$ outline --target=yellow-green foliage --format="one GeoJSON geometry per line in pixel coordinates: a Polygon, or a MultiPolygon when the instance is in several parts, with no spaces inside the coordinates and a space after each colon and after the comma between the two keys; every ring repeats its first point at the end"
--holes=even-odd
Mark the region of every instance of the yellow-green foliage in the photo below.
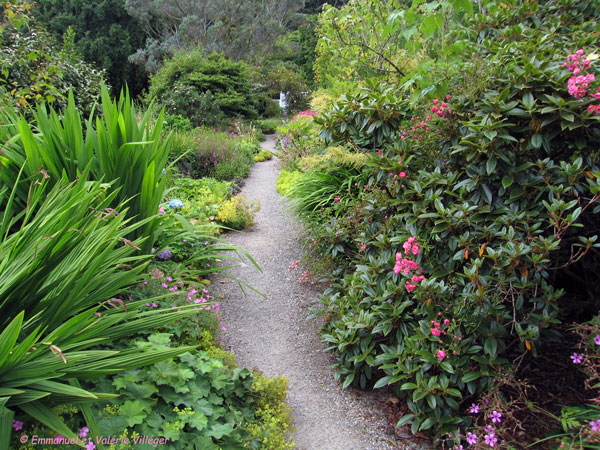
{"type": "Polygon", "coordinates": [[[300,159],[298,163],[298,166],[305,171],[310,170],[323,170],[334,167],[346,166],[345,167],[361,168],[365,165],[369,158],[367,154],[359,152],[350,152],[347,148],[340,146],[333,147],[328,147],[323,154],[316,154],[307,156],[300,159]]]}
{"type": "Polygon", "coordinates": [[[267,378],[263,375],[259,373],[255,373],[252,391],[256,394],[258,407],[256,412],[257,422],[248,425],[247,430],[251,436],[262,438],[262,444],[261,449],[268,450],[289,450],[295,448],[295,444],[291,443],[291,437],[287,437],[293,432],[291,425],[290,411],[285,402],[287,387],[287,379],[281,376],[274,378],[267,378]]]}
{"type": "Polygon", "coordinates": [[[273,155],[271,151],[265,150],[261,150],[259,153],[254,156],[254,161],[257,162],[262,162],[271,159],[273,155]]]}
{"type": "Polygon", "coordinates": [[[327,112],[335,101],[337,97],[330,93],[326,91],[322,90],[317,90],[312,96],[310,103],[311,110],[316,113],[327,112]]]}
{"type": "Polygon", "coordinates": [[[199,349],[207,352],[209,356],[213,358],[222,360],[224,365],[233,368],[237,367],[236,358],[234,354],[225,350],[218,346],[217,346],[214,335],[208,330],[205,330],[202,335],[201,340],[197,344],[199,349]]]}
{"type": "Polygon", "coordinates": [[[279,194],[285,196],[290,189],[302,176],[302,172],[297,170],[291,171],[285,170],[287,169],[282,169],[279,174],[278,179],[276,183],[276,188],[279,194]]]}
{"type": "Polygon", "coordinates": [[[216,221],[227,227],[235,229],[240,229],[254,224],[254,213],[260,209],[260,205],[257,202],[249,203],[244,195],[236,195],[224,203],[220,208],[216,217],[216,221]]]}
{"type": "Polygon", "coordinates": [[[357,88],[358,83],[354,81],[344,81],[337,78],[331,85],[326,88],[321,88],[314,92],[313,92],[310,103],[311,110],[316,113],[328,112],[332,106],[339,98],[342,95],[352,91],[357,88]]]}

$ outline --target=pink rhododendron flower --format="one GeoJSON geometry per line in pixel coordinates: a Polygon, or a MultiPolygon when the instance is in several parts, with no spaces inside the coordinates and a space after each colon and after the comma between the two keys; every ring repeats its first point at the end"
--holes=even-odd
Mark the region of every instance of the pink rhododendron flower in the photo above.
{"type": "Polygon", "coordinates": [[[424,280],[425,278],[424,276],[420,275],[414,275],[411,279],[412,282],[416,284],[417,284],[424,280]]]}
{"type": "Polygon", "coordinates": [[[441,334],[441,330],[440,330],[437,328],[433,328],[430,330],[432,335],[439,337],[441,334]]]}
{"type": "Polygon", "coordinates": [[[405,285],[406,290],[409,292],[414,292],[417,286],[408,281],[407,281],[405,285]]]}
{"type": "Polygon", "coordinates": [[[437,353],[437,357],[441,359],[439,360],[443,360],[446,356],[446,352],[443,350],[438,350],[437,353]]]}
{"type": "Polygon", "coordinates": [[[335,201],[336,203],[340,201],[342,199],[338,197],[335,197],[334,199],[334,203],[335,201]]]}

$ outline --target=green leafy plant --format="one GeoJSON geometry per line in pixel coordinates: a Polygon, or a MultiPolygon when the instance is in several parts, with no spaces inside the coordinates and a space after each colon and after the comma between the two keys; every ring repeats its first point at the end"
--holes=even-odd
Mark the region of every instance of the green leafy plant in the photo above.
{"type": "Polygon", "coordinates": [[[136,110],[127,92],[123,93],[118,100],[112,101],[107,89],[102,87],[102,117],[92,117],[84,122],[76,108],[72,95],[62,116],[42,105],[35,111],[36,129],[23,118],[19,118],[6,110],[4,114],[9,124],[5,136],[11,144],[5,145],[0,160],[3,165],[3,182],[10,186],[17,184],[16,201],[23,207],[26,200],[29,180],[38,173],[44,174],[50,187],[65,173],[71,181],[83,176],[94,180],[113,181],[116,194],[113,198],[113,208],[127,200],[129,217],[142,221],[144,225],[131,232],[129,239],[145,236],[149,238],[142,243],[143,250],[149,253],[158,224],[155,216],[162,198],[165,182],[162,171],[166,166],[170,148],[170,136],[162,137],[162,113],[154,126],[150,122],[150,113],[149,109],[138,121],[136,110]],[[18,184],[17,179],[21,170],[24,174],[18,184]]]}
{"type": "MultiPolygon", "coordinates": [[[[180,311],[141,311],[144,301],[127,303],[115,296],[138,280],[146,257],[132,255],[142,240],[130,241],[124,237],[144,223],[132,223],[110,206],[117,194],[106,185],[85,181],[85,177],[70,185],[64,178],[46,192],[43,180],[39,185],[32,184],[32,195],[26,210],[14,211],[14,190],[9,199],[2,223],[0,249],[3,284],[0,294],[0,346],[3,350],[0,360],[0,388],[2,392],[0,448],[7,449],[11,434],[13,412],[17,409],[67,437],[75,436],[52,410],[52,406],[67,403],[87,403],[110,397],[102,393],[93,393],[80,388],[75,382],[150,364],[189,350],[185,347],[166,351],[133,351],[93,350],[96,346],[192,313],[193,309],[185,307],[180,311]],[[19,228],[11,233],[17,223],[19,228]]],[[[126,211],[122,203],[120,210],[126,211]]]]}

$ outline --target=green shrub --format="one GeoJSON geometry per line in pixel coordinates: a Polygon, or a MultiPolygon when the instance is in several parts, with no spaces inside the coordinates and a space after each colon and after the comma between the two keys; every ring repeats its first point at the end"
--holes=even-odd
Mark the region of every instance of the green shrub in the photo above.
{"type": "MultiPolygon", "coordinates": [[[[343,179],[320,184],[317,175],[305,174],[291,191],[300,198],[300,208],[332,238],[318,242],[328,256],[338,257],[340,269],[332,275],[333,282],[323,299],[324,339],[337,354],[337,375],[347,384],[378,387],[392,385],[411,411],[398,425],[410,423],[413,433],[426,430],[451,445],[464,443],[464,429],[475,421],[467,408],[502,384],[506,410],[503,425],[494,424],[498,439],[520,446],[509,430],[520,425],[508,409],[517,389],[508,375],[515,370],[514,362],[531,352],[534,357],[544,344],[560,338],[558,325],[563,321],[589,317],[598,311],[597,238],[600,188],[599,117],[591,108],[598,102],[587,95],[577,99],[568,94],[569,71],[561,65],[575,42],[589,54],[595,46],[592,36],[599,30],[596,21],[569,24],[567,35],[555,36],[565,20],[563,5],[550,10],[511,5],[500,6],[482,28],[482,15],[471,20],[472,57],[429,66],[429,75],[439,83],[394,105],[390,130],[374,138],[373,103],[389,101],[372,89],[374,95],[347,116],[326,120],[324,133],[366,148],[396,135],[363,172],[368,179],[363,188],[345,185],[343,179]],[[488,28],[493,23],[489,41],[472,30],[488,28]]],[[[453,40],[470,32],[459,26],[453,40]]],[[[482,418],[478,433],[487,425],[482,418]]]]}
{"type": "Polygon", "coordinates": [[[264,119],[253,123],[264,133],[267,134],[274,134],[277,130],[278,127],[282,125],[282,121],[278,119],[264,119]]]}
{"type": "Polygon", "coordinates": [[[256,202],[252,203],[248,203],[247,199],[243,196],[238,194],[221,205],[216,217],[216,221],[229,228],[240,230],[241,229],[254,224],[254,213],[260,209],[260,204],[256,202]]]}
{"type": "Polygon", "coordinates": [[[148,99],[164,106],[167,113],[181,115],[191,121],[195,126],[204,125],[215,125],[234,118],[256,119],[255,98],[251,91],[244,64],[232,61],[219,54],[205,55],[199,50],[188,52],[180,52],[167,62],[163,66],[151,79],[148,99]]]}
{"type": "MultiPolygon", "coordinates": [[[[281,115],[282,111],[278,101],[273,99],[267,95],[263,94],[259,94],[257,97],[257,111],[259,116],[268,118],[277,117],[281,115]]],[[[264,119],[267,120],[272,120],[270,119],[264,119]]]]}
{"type": "Polygon", "coordinates": [[[31,117],[31,111],[39,103],[47,103],[57,110],[62,110],[67,107],[69,91],[74,93],[75,105],[81,115],[88,117],[96,103],[100,98],[100,88],[105,82],[105,73],[84,62],[70,57],[67,53],[56,50],[61,47],[55,43],[53,38],[42,29],[31,29],[26,31],[24,27],[17,31],[11,28],[2,35],[3,45],[0,51],[0,71],[4,74],[0,81],[0,88],[6,91],[12,105],[19,112],[31,117]]]}
{"type": "Polygon", "coordinates": [[[347,143],[367,150],[377,150],[397,140],[397,133],[401,119],[406,112],[406,105],[398,96],[393,86],[368,79],[366,85],[354,94],[344,94],[330,109],[315,117],[315,121],[323,126],[319,135],[328,143],[347,143]]]}
{"type": "Polygon", "coordinates": [[[184,132],[191,131],[193,127],[190,120],[178,114],[174,115],[166,114],[164,117],[164,122],[166,128],[175,132],[184,132]]]}
{"type": "Polygon", "coordinates": [[[255,162],[261,162],[266,161],[272,159],[273,153],[267,150],[261,150],[258,154],[254,155],[254,158],[253,158],[255,162]]]}
{"type": "Polygon", "coordinates": [[[277,128],[277,135],[276,148],[278,152],[278,158],[281,162],[284,168],[294,168],[299,158],[317,153],[325,148],[325,143],[319,136],[319,127],[312,116],[304,115],[298,115],[293,119],[277,128]]]}
{"type": "Polygon", "coordinates": [[[286,196],[292,186],[296,184],[303,174],[301,171],[291,171],[284,169],[282,169],[279,174],[277,179],[276,188],[279,194],[286,196]]]}

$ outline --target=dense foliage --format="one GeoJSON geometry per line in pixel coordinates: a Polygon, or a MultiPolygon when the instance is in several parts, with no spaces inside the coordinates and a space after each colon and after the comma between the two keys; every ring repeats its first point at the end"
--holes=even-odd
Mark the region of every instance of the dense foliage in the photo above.
{"type": "Polygon", "coordinates": [[[144,226],[134,231],[130,238],[147,237],[142,246],[147,252],[151,248],[157,224],[156,220],[150,220],[157,212],[165,182],[163,175],[170,149],[170,136],[162,137],[162,113],[155,124],[150,123],[150,110],[139,120],[134,106],[128,94],[124,92],[118,100],[112,101],[105,87],[102,93],[102,115],[85,120],[77,110],[72,95],[62,116],[43,105],[39,106],[34,115],[36,122],[35,129],[24,117],[19,118],[9,109],[3,115],[5,125],[0,132],[3,137],[3,152],[0,156],[3,168],[0,178],[7,186],[15,186],[15,201],[20,207],[25,208],[31,179],[41,172],[50,186],[56,183],[64,173],[71,181],[84,177],[94,180],[114,181],[117,192],[111,207],[115,209],[115,214],[123,214],[116,207],[127,201],[126,216],[142,221],[144,226]]]}
{"type": "Polygon", "coordinates": [[[82,1],[78,0],[42,0],[35,2],[33,13],[36,22],[42,24],[57,40],[61,40],[70,27],[74,35],[74,42],[76,50],[87,62],[105,70],[109,82],[116,94],[127,86],[135,98],[147,86],[148,76],[142,67],[128,61],[129,56],[145,44],[145,32],[141,25],[125,10],[125,0],[82,1]]]}
{"type": "Polygon", "coordinates": [[[144,65],[150,73],[158,70],[163,60],[174,56],[179,51],[197,47],[206,54],[221,52],[234,60],[244,60],[255,63],[264,62],[278,37],[287,32],[293,23],[298,21],[297,13],[303,2],[296,0],[272,0],[261,2],[222,0],[191,1],[174,3],[161,0],[126,0],[127,11],[143,25],[150,36],[144,48],[140,49],[131,59],[144,65]]]}
{"type": "Polygon", "coordinates": [[[27,114],[39,103],[46,102],[58,109],[66,107],[69,92],[74,92],[76,108],[87,117],[100,96],[100,88],[104,81],[104,73],[77,58],[65,44],[60,52],[55,49],[59,46],[53,38],[41,28],[30,28],[22,23],[19,28],[9,26],[2,35],[2,48],[0,52],[0,89],[3,95],[1,102],[13,106],[17,111],[27,114]]]}
{"type": "Polygon", "coordinates": [[[412,431],[431,430],[439,442],[486,445],[496,442],[519,447],[518,429],[529,401],[523,387],[528,373],[520,373],[522,360],[538,356],[564,337],[563,322],[588,319],[597,313],[597,225],[600,128],[596,94],[595,8],[576,1],[543,4],[531,0],[525,4],[485,2],[486,15],[444,1],[385,10],[383,2],[352,2],[341,10],[348,17],[338,23],[339,12],[329,10],[320,17],[334,32],[319,42],[322,61],[341,70],[347,57],[358,71],[351,76],[379,75],[375,81],[360,81],[351,93],[330,104],[317,119],[324,139],[349,144],[355,151],[369,152],[368,163],[359,169],[338,164],[314,166],[300,164],[312,153],[324,153],[313,125],[289,125],[279,142],[287,166],[305,171],[287,191],[311,226],[313,243],[332,264],[331,285],[322,300],[323,337],[338,356],[337,373],[347,384],[378,387],[392,385],[411,411],[398,424],[412,423],[412,431]],[[382,16],[370,15],[377,33],[350,26],[366,17],[351,11],[377,7],[382,16]],[[358,46],[344,45],[344,23],[348,33],[363,33],[358,46]],[[360,52],[361,42],[387,44],[378,52],[360,52]],[[405,65],[400,73],[393,58],[407,62],[418,60],[420,65],[405,65]]]}
{"type": "Polygon", "coordinates": [[[220,54],[205,55],[200,49],[187,53],[181,52],[167,62],[152,78],[148,98],[152,101],[164,106],[168,114],[178,114],[190,120],[195,126],[202,125],[213,125],[218,124],[227,119],[242,117],[251,119],[256,117],[256,100],[252,92],[244,64],[232,61],[220,54]]]}

